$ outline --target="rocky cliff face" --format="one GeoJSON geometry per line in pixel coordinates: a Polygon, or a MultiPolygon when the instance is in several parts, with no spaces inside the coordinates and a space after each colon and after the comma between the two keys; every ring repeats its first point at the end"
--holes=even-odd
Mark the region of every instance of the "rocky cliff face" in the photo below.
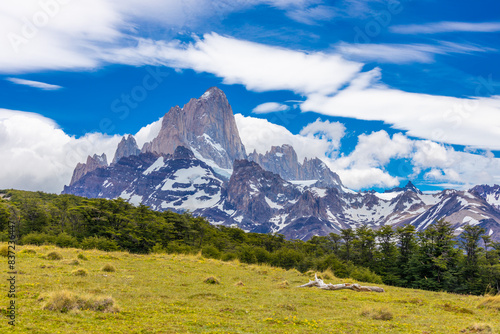
{"type": "Polygon", "coordinates": [[[500,211],[500,186],[498,185],[491,186],[487,185],[478,185],[471,189],[471,192],[477,195],[485,200],[491,205],[495,208],[500,211]]]}
{"type": "Polygon", "coordinates": [[[70,185],[64,189],[63,193],[95,198],[122,198],[135,205],[144,204],[155,210],[191,211],[195,215],[203,215],[213,224],[236,225],[247,231],[266,233],[281,233],[286,237],[306,240],[316,235],[339,233],[341,229],[366,225],[376,229],[384,225],[399,226],[412,223],[418,230],[426,229],[440,219],[449,220],[458,235],[466,224],[483,226],[494,241],[500,241],[500,186],[478,186],[468,191],[446,190],[436,194],[424,194],[410,182],[405,187],[392,189],[383,193],[371,192],[354,192],[343,187],[339,177],[319,159],[305,159],[301,164],[293,147],[286,145],[273,147],[265,154],[252,153],[245,161],[245,149],[241,142],[231,109],[223,92],[216,88],[211,88],[198,99],[193,99],[182,108],[174,107],[165,115],[159,135],[151,143],[146,143],[140,154],[133,136],[124,137],[118,146],[113,163],[108,167],[106,155],[88,157],[86,163],[77,165],[70,185]]]}
{"type": "Polygon", "coordinates": [[[126,157],[133,155],[137,155],[141,152],[137,144],[135,138],[131,135],[127,135],[129,136],[124,136],[121,141],[118,145],[112,164],[113,164],[120,160],[121,158],[126,157]]]}
{"type": "Polygon", "coordinates": [[[180,144],[188,147],[205,159],[211,160],[220,167],[230,169],[234,160],[246,158],[245,148],[242,144],[231,107],[224,93],[215,86],[208,90],[198,99],[191,99],[182,109],[177,106],[173,108],[164,116],[160,133],[154,140],[143,147],[142,152],[149,152],[157,154],[172,154],[180,144]]]}
{"type": "Polygon", "coordinates": [[[135,205],[144,204],[155,210],[172,210],[180,212],[187,210],[195,211],[211,207],[220,202],[221,198],[223,181],[219,179],[212,169],[202,161],[196,159],[191,151],[183,146],[178,146],[172,155],[159,155],[152,153],[143,153],[122,158],[116,163],[106,168],[100,168],[88,173],[72,185],[64,189],[64,193],[93,198],[106,198],[111,199],[120,197],[135,205]]]}
{"type": "Polygon", "coordinates": [[[71,180],[70,185],[72,185],[79,180],[85,175],[99,168],[108,166],[106,154],[105,156],[104,152],[101,156],[94,154],[92,157],[88,156],[86,163],[78,163],[75,169],[71,180]]]}
{"type": "Polygon", "coordinates": [[[340,179],[337,174],[333,173],[319,158],[309,159],[306,158],[302,165],[299,161],[296,153],[292,146],[286,144],[281,146],[274,146],[265,154],[260,154],[255,151],[248,156],[248,160],[256,162],[265,169],[274,173],[279,174],[284,180],[317,180],[320,186],[341,188],[342,184],[340,179]]]}

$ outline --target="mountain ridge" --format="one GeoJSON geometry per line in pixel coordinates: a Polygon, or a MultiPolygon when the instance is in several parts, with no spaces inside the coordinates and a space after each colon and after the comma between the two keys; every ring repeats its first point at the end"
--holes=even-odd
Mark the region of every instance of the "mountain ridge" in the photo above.
{"type": "Polygon", "coordinates": [[[435,194],[424,194],[410,181],[403,187],[397,187],[381,193],[371,192],[355,192],[345,188],[337,174],[333,172],[319,158],[305,159],[301,164],[293,147],[289,145],[273,146],[264,154],[253,152],[247,155],[238,133],[232,110],[225,95],[220,89],[212,87],[197,99],[192,99],[182,108],[175,106],[164,116],[159,134],[139,151],[133,136],[124,137],[118,146],[114,161],[108,166],[105,155],[89,157],[86,164],[77,164],[70,186],[65,187],[63,193],[100,198],[122,198],[136,205],[143,204],[160,211],[171,210],[178,212],[189,210],[194,214],[206,216],[211,223],[239,227],[247,231],[266,233],[282,233],[288,238],[309,239],[315,235],[326,235],[347,228],[356,228],[362,225],[378,228],[385,225],[398,226],[409,224],[416,226],[417,230],[425,229],[441,218],[449,219],[457,234],[465,224],[483,226],[494,240],[500,240],[500,187],[477,186],[469,191],[445,190],[435,194]]]}

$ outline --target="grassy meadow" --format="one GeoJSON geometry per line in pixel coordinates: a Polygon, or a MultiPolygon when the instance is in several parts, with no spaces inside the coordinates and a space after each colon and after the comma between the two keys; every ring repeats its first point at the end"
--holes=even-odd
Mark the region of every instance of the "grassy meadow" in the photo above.
{"type": "MultiPolygon", "coordinates": [[[[302,284],[307,283],[311,275],[292,270],[209,259],[198,256],[163,254],[138,255],[121,252],[107,252],[45,246],[18,246],[16,251],[17,287],[17,315],[15,328],[9,325],[5,312],[9,302],[7,295],[7,257],[0,257],[2,276],[0,283],[0,332],[25,333],[282,333],[500,333],[500,296],[491,298],[398,288],[381,285],[387,292],[383,293],[356,292],[349,290],[325,291],[314,288],[296,288],[302,284]]],[[[320,273],[327,283],[355,282],[348,279],[336,279],[331,272],[320,273]]]]}

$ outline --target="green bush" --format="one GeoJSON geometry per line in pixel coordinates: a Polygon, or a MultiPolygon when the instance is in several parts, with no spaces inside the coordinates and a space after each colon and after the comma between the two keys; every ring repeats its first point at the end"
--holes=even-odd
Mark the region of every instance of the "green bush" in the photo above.
{"type": "Polygon", "coordinates": [[[207,258],[220,259],[221,257],[221,252],[215,247],[211,245],[209,245],[202,248],[202,255],[207,258]]]}
{"type": "MultiPolygon", "coordinates": [[[[369,268],[354,266],[356,265],[349,264],[347,270],[348,268],[348,271],[349,277],[358,281],[371,283],[382,284],[383,284],[383,281],[381,277],[368,269],[369,268]]],[[[335,274],[337,274],[336,271],[335,274]]]]}
{"type": "Polygon", "coordinates": [[[9,237],[8,232],[4,231],[5,232],[0,232],[0,242],[5,242],[9,241],[9,237]]]}
{"type": "Polygon", "coordinates": [[[272,254],[272,260],[271,258],[272,265],[278,266],[286,269],[290,269],[296,267],[304,258],[303,254],[295,250],[286,248],[282,248],[272,254]]]}
{"type": "Polygon", "coordinates": [[[261,264],[264,263],[268,263],[271,258],[271,254],[266,250],[260,247],[256,247],[254,250],[254,252],[256,259],[257,263],[261,264]]]}
{"type": "Polygon", "coordinates": [[[72,236],[71,236],[65,232],[63,232],[56,236],[54,241],[57,246],[62,247],[60,248],[78,247],[78,242],[76,238],[72,236]]]}
{"type": "Polygon", "coordinates": [[[157,254],[162,254],[167,252],[165,248],[164,248],[162,244],[158,243],[157,243],[152,247],[151,252],[157,254]]]}
{"type": "Polygon", "coordinates": [[[256,263],[257,261],[254,250],[251,246],[243,246],[238,253],[238,259],[242,262],[250,264],[256,263]]]}
{"type": "Polygon", "coordinates": [[[167,253],[172,254],[172,253],[181,254],[190,254],[194,253],[194,251],[190,246],[178,241],[172,241],[174,242],[169,242],[166,249],[167,253]]]}
{"type": "Polygon", "coordinates": [[[22,237],[21,238],[19,243],[22,245],[37,245],[39,246],[45,244],[55,244],[55,237],[45,233],[33,232],[28,234],[27,234],[22,237]]]}
{"type": "Polygon", "coordinates": [[[223,261],[231,261],[236,259],[237,257],[237,255],[233,253],[223,253],[221,259],[223,261]]]}
{"type": "Polygon", "coordinates": [[[8,256],[8,252],[9,250],[8,246],[4,246],[0,247],[0,256],[6,257],[8,256]]]}
{"type": "Polygon", "coordinates": [[[93,237],[89,237],[82,240],[81,244],[81,248],[86,249],[96,249],[104,251],[115,251],[119,250],[119,247],[117,243],[113,240],[108,239],[104,237],[100,237],[94,236],[93,237]]]}

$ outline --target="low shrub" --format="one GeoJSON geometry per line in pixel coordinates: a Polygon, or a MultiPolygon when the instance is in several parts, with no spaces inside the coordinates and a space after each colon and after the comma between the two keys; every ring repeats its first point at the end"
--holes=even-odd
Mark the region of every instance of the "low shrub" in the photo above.
{"type": "Polygon", "coordinates": [[[113,298],[108,296],[97,296],[89,294],[81,295],[65,290],[50,293],[46,298],[42,298],[41,301],[46,301],[42,307],[45,310],[56,311],[64,313],[74,310],[86,310],[113,313],[120,312],[113,298]]]}
{"type": "Polygon", "coordinates": [[[284,281],[280,283],[279,282],[279,286],[278,284],[279,288],[289,288],[290,285],[288,281],[284,280],[286,281],[284,281]]]}
{"type": "Polygon", "coordinates": [[[223,261],[231,261],[236,259],[237,257],[237,255],[233,253],[223,253],[221,259],[223,261]]]}
{"type": "Polygon", "coordinates": [[[54,238],[54,242],[57,246],[62,248],[77,247],[79,246],[78,242],[76,238],[64,232],[58,235],[54,238]]]}
{"type": "Polygon", "coordinates": [[[20,251],[20,253],[25,254],[36,254],[36,251],[32,249],[24,249],[20,251]]]}
{"type": "Polygon", "coordinates": [[[351,264],[347,267],[349,277],[358,281],[379,284],[383,284],[383,281],[381,277],[373,272],[367,268],[363,267],[359,267],[351,264]]]}
{"type": "Polygon", "coordinates": [[[443,310],[450,312],[468,314],[473,314],[474,312],[466,308],[461,307],[453,305],[449,303],[445,303],[442,307],[443,307],[443,310]]]}
{"type": "Polygon", "coordinates": [[[63,256],[58,252],[54,251],[47,254],[47,259],[52,260],[59,260],[63,259],[63,256]]]}
{"type": "Polygon", "coordinates": [[[78,265],[81,263],[76,259],[71,260],[68,264],[71,265],[78,265]]]}
{"type": "Polygon", "coordinates": [[[81,253],[80,252],[77,256],[77,258],[85,261],[88,261],[88,258],[84,255],[81,253]]]}
{"type": "Polygon", "coordinates": [[[211,276],[207,278],[202,282],[209,284],[213,284],[216,285],[220,284],[220,282],[216,277],[212,276],[211,276]]]}
{"type": "Polygon", "coordinates": [[[157,243],[152,247],[151,252],[157,254],[163,254],[167,252],[165,248],[164,248],[162,244],[158,243],[157,243]]]}
{"type": "Polygon", "coordinates": [[[171,241],[173,242],[169,242],[166,248],[166,252],[170,254],[174,253],[177,254],[192,254],[196,252],[188,245],[183,244],[182,242],[176,241],[171,241]]]}
{"type": "Polygon", "coordinates": [[[101,271],[108,272],[115,272],[116,270],[116,269],[113,265],[109,264],[105,264],[101,269],[101,271]]]}
{"type": "Polygon", "coordinates": [[[220,259],[221,257],[221,253],[216,247],[212,245],[208,245],[208,246],[203,247],[201,252],[204,257],[207,258],[220,259]]]}
{"type": "Polygon", "coordinates": [[[77,276],[86,276],[88,275],[88,271],[87,270],[83,268],[78,268],[80,269],[77,269],[71,272],[72,275],[77,276]]]}
{"type": "Polygon", "coordinates": [[[117,243],[113,240],[108,239],[104,237],[100,237],[94,236],[93,237],[89,237],[82,240],[81,244],[81,248],[86,249],[96,249],[104,251],[115,251],[119,250],[119,247],[117,243]]]}
{"type": "Polygon", "coordinates": [[[9,250],[8,246],[5,245],[5,246],[0,247],[0,256],[7,257],[8,255],[9,250]]]}
{"type": "Polygon", "coordinates": [[[493,330],[491,326],[487,324],[483,324],[482,323],[478,324],[474,324],[461,331],[461,333],[482,333],[486,334],[489,333],[493,333],[493,330]]]}
{"type": "Polygon", "coordinates": [[[369,317],[375,320],[382,320],[386,321],[391,320],[393,319],[393,315],[391,311],[390,310],[386,308],[376,309],[369,308],[365,308],[361,313],[362,316],[369,317]]]}
{"type": "Polygon", "coordinates": [[[45,233],[33,232],[21,237],[19,244],[24,245],[28,244],[33,245],[37,245],[39,246],[45,244],[55,244],[55,237],[45,233]]]}

